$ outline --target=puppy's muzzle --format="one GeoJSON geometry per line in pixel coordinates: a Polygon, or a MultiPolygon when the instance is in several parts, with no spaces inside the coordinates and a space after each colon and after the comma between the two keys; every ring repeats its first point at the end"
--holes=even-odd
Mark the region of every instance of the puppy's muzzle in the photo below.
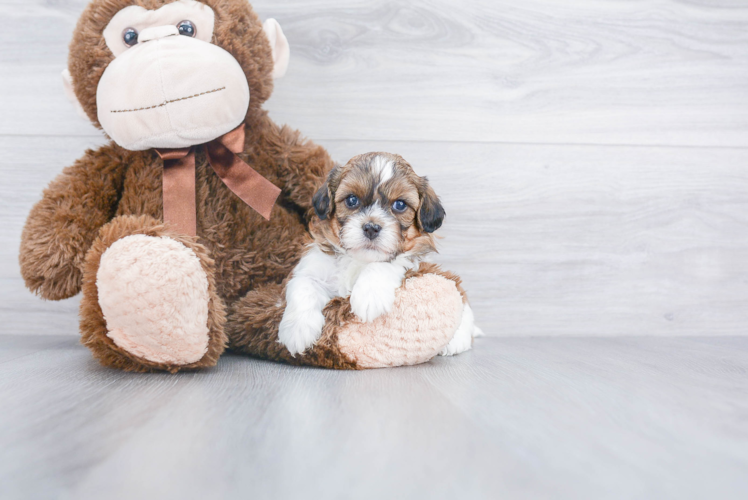
{"type": "Polygon", "coordinates": [[[373,240],[378,237],[381,230],[381,226],[377,224],[372,223],[368,222],[363,227],[363,231],[365,235],[369,240],[373,240]]]}

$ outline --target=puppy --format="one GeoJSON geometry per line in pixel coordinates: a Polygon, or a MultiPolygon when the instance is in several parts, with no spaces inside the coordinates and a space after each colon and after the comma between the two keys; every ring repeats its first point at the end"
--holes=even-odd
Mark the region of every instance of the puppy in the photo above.
{"type": "MultiPolygon", "coordinates": [[[[405,273],[416,266],[428,254],[435,251],[433,234],[441,225],[446,213],[425,177],[419,177],[402,157],[387,153],[369,153],[354,157],[344,166],[336,166],[330,173],[326,182],[313,197],[313,206],[319,221],[315,220],[310,228],[314,241],[295,269],[286,289],[286,307],[279,329],[279,339],[293,355],[302,352],[315,343],[321,334],[325,321],[322,310],[331,298],[350,295],[351,310],[364,322],[369,322],[390,311],[395,299],[395,292],[402,284],[405,273]]],[[[459,328],[453,339],[440,354],[451,355],[470,349],[473,337],[481,332],[474,326],[471,308],[466,302],[459,328]]]]}

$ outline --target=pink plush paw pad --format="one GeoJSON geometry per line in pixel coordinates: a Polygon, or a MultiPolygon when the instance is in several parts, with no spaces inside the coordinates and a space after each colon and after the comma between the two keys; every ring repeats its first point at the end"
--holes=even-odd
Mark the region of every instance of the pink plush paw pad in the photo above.
{"type": "Polygon", "coordinates": [[[209,296],[207,276],[197,256],[189,248],[170,238],[141,235],[131,235],[118,240],[108,248],[102,256],[97,275],[98,298],[107,325],[108,335],[118,347],[149,361],[182,365],[199,361],[207,351],[209,338],[207,325],[209,296]]]}
{"type": "Polygon", "coordinates": [[[429,274],[407,280],[402,288],[397,291],[395,302],[391,312],[368,323],[354,322],[344,325],[338,335],[338,343],[341,350],[363,368],[375,368],[418,364],[428,361],[438,354],[451,340],[460,323],[463,307],[462,298],[454,282],[439,275],[429,274]]]}

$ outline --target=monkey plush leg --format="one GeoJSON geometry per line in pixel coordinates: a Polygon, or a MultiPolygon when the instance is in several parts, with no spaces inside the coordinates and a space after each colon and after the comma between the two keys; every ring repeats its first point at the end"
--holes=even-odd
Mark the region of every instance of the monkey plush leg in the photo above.
{"type": "Polygon", "coordinates": [[[279,324],[283,315],[285,304],[283,285],[267,285],[251,292],[231,306],[226,328],[231,349],[254,356],[296,364],[339,369],[360,369],[418,364],[430,360],[446,347],[456,332],[462,317],[464,294],[457,276],[442,271],[434,264],[422,264],[419,269],[406,274],[404,286],[398,290],[392,311],[369,323],[362,323],[352,312],[348,298],[334,298],[325,308],[326,324],[319,340],[302,354],[293,357],[277,339],[279,324]]]}
{"type": "Polygon", "coordinates": [[[337,332],[327,327],[338,322],[338,314],[342,311],[341,306],[347,307],[347,314],[351,316],[349,300],[335,299],[324,309],[327,323],[320,338],[312,348],[307,349],[304,353],[292,356],[285,346],[278,341],[278,330],[285,308],[285,286],[278,284],[269,284],[256,288],[234,303],[229,309],[226,327],[230,349],[252,356],[297,365],[308,365],[339,369],[358,369],[355,359],[349,357],[338,348],[337,341],[337,332]]]}
{"type": "Polygon", "coordinates": [[[143,371],[193,369],[214,365],[227,344],[224,332],[225,315],[224,306],[215,289],[213,263],[206,249],[191,238],[173,233],[151,217],[116,217],[102,228],[86,257],[83,278],[83,294],[80,312],[82,341],[103,365],[130,371],[143,371]]]}

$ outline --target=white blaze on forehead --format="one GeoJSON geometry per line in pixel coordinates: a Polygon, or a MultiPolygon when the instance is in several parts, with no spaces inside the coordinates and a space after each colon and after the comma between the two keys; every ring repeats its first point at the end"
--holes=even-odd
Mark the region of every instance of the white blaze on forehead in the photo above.
{"type": "Polygon", "coordinates": [[[394,174],[394,165],[392,161],[383,156],[379,155],[372,159],[370,166],[373,174],[379,176],[379,183],[380,185],[388,181],[394,174]]]}

